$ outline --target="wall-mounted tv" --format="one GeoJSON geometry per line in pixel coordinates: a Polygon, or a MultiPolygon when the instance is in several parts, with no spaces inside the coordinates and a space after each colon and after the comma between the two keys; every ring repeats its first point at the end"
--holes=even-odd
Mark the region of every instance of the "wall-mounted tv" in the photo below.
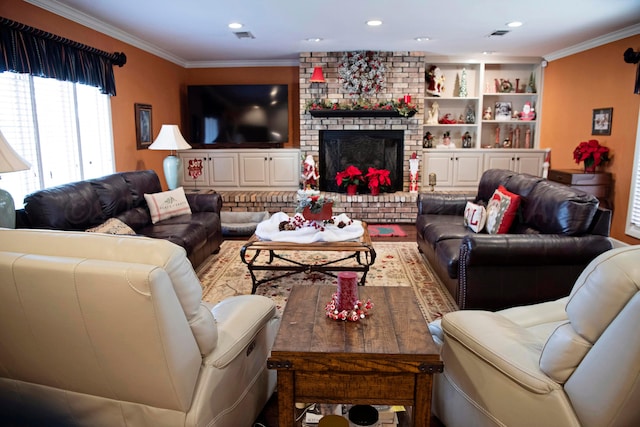
{"type": "Polygon", "coordinates": [[[213,148],[234,147],[257,147],[280,146],[289,139],[288,84],[259,85],[195,85],[187,87],[187,111],[189,122],[189,142],[195,147],[213,148]]]}

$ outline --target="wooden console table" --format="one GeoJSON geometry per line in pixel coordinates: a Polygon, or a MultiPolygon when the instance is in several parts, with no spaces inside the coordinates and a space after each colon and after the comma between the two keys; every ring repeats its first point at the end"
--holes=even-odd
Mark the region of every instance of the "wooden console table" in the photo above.
{"type": "Polygon", "coordinates": [[[430,426],[432,385],[433,374],[443,370],[443,364],[411,287],[359,287],[359,295],[362,300],[370,299],[375,304],[368,317],[357,322],[337,321],[326,317],[325,307],[336,287],[324,285],[295,285],[292,290],[287,302],[267,367],[277,370],[277,382],[279,427],[290,427],[294,425],[294,402],[412,405],[412,427],[430,426]]]}
{"type": "Polygon", "coordinates": [[[558,182],[596,196],[600,201],[602,206],[606,208],[613,209],[611,198],[612,177],[611,173],[605,172],[586,173],[581,170],[558,170],[550,169],[548,176],[548,180],[558,182]]]}

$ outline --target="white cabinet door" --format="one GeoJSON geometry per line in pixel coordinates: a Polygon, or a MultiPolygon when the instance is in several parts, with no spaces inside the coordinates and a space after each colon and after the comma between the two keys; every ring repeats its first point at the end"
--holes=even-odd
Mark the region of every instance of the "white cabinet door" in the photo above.
{"type": "Polygon", "coordinates": [[[506,152],[497,151],[493,152],[488,152],[484,154],[484,170],[493,169],[498,169],[513,170],[515,163],[515,155],[510,152],[506,152]]]}
{"type": "Polygon", "coordinates": [[[515,171],[519,173],[525,173],[530,174],[536,176],[542,176],[542,170],[544,161],[545,153],[537,152],[532,153],[530,152],[517,152],[516,155],[516,166],[515,171]]]}
{"type": "Polygon", "coordinates": [[[537,176],[541,176],[545,153],[539,150],[534,151],[530,150],[514,150],[504,151],[498,150],[492,151],[488,150],[484,155],[484,169],[505,169],[514,171],[520,173],[525,173],[537,176]]]}
{"type": "Polygon", "coordinates": [[[209,185],[209,164],[206,153],[198,152],[181,152],[179,155],[181,162],[180,166],[182,173],[182,186],[189,188],[204,187],[209,185]],[[190,175],[189,170],[190,163],[194,164],[194,162],[202,167],[201,174],[195,179],[190,175]]]}
{"type": "Polygon", "coordinates": [[[454,166],[453,187],[473,187],[477,188],[483,171],[483,154],[476,152],[456,152],[454,155],[454,166]]]}
{"type": "Polygon", "coordinates": [[[269,186],[269,170],[268,165],[269,153],[265,151],[266,152],[247,152],[239,153],[240,186],[269,186]]]}
{"type": "Polygon", "coordinates": [[[274,151],[269,154],[269,182],[271,186],[297,186],[300,181],[300,160],[298,152],[280,152],[274,151]]]}
{"type": "Polygon", "coordinates": [[[428,186],[429,174],[434,173],[436,174],[436,186],[450,187],[453,186],[453,177],[454,155],[451,151],[439,152],[429,151],[424,157],[425,161],[423,177],[422,181],[424,189],[428,186]]]}
{"type": "Polygon", "coordinates": [[[215,187],[237,187],[239,184],[238,159],[238,153],[222,152],[214,152],[209,155],[210,180],[210,184],[215,187]]]}

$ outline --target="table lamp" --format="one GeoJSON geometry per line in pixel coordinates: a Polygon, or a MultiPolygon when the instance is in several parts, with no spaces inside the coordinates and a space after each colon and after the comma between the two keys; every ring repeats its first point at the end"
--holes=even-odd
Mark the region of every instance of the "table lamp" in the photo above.
{"type": "Polygon", "coordinates": [[[163,162],[164,175],[169,189],[172,190],[178,187],[180,164],[180,159],[175,155],[175,150],[183,150],[192,148],[183,137],[177,125],[173,125],[163,124],[157,137],[154,141],[148,148],[152,150],[170,150],[170,155],[165,158],[163,162]]]}
{"type": "MultiPolygon", "coordinates": [[[[31,165],[13,150],[0,130],[0,173],[20,171],[30,169],[31,165]]],[[[10,193],[0,188],[0,227],[9,228],[15,228],[15,206],[14,201],[10,193]]]]}

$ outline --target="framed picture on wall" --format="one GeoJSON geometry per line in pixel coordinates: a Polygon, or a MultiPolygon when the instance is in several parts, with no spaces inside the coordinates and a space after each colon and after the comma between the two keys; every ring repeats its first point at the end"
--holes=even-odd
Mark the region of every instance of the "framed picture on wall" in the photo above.
{"type": "Polygon", "coordinates": [[[506,121],[511,120],[512,112],[512,106],[511,102],[495,102],[495,120],[502,121],[506,121]]]}
{"type": "Polygon", "coordinates": [[[611,135],[612,117],[613,108],[601,108],[593,110],[592,129],[592,135],[611,135]]]}
{"type": "Polygon", "coordinates": [[[145,149],[152,144],[152,105],[135,103],[134,105],[135,113],[136,135],[137,149],[145,149]]]}

